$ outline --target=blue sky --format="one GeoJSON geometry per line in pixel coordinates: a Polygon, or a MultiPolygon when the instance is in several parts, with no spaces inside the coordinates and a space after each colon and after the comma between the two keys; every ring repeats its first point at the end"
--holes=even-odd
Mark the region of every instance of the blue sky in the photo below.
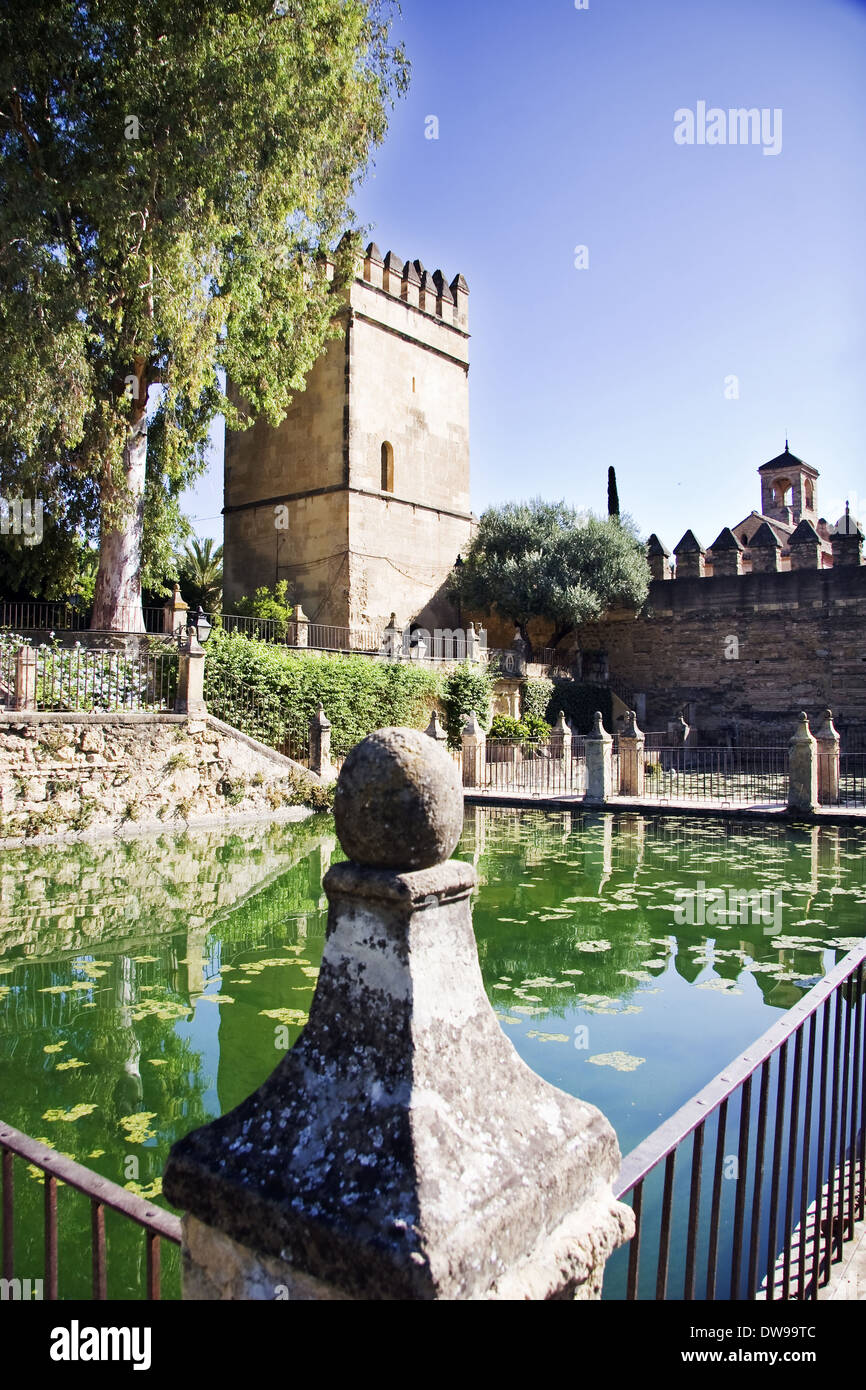
{"type": "MultiPolygon", "coordinates": [[[[689,526],[705,545],[760,503],[756,468],[782,450],[787,432],[791,449],[819,469],[818,509],[833,522],[847,497],[866,516],[866,80],[866,5],[859,0],[591,0],[579,11],[572,0],[404,1],[399,31],[413,67],[410,90],[392,114],[390,131],[354,201],[357,217],[382,248],[465,277],[469,285],[472,496],[474,509],[535,494],[605,511],[607,468],[615,466],[622,508],[671,547],[689,526]],[[676,144],[674,112],[710,107],[781,110],[781,149],[774,155],[753,144],[676,144]],[[430,115],[438,117],[438,140],[424,137],[430,115]],[[588,267],[575,268],[577,246],[588,248],[588,267]]],[[[208,475],[186,499],[198,534],[221,537],[221,430],[208,475]]]]}

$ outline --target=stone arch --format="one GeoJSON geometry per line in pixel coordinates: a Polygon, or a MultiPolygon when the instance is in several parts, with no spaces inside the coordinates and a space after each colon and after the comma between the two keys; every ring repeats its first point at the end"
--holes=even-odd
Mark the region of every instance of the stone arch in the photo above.
{"type": "Polygon", "coordinates": [[[384,441],[381,446],[381,491],[394,492],[394,450],[390,442],[384,441]]]}
{"type": "Polygon", "coordinates": [[[772,492],[775,505],[779,507],[791,506],[792,502],[793,486],[791,480],[784,476],[774,479],[772,486],[772,492]]]}

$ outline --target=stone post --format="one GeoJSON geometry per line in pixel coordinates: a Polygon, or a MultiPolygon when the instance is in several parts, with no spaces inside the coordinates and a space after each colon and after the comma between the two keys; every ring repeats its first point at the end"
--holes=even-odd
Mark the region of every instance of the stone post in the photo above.
{"type": "Polygon", "coordinates": [[[309,721],[309,770],[322,778],[333,778],[333,770],[330,758],[330,743],[332,723],[328,720],[320,701],[316,714],[309,721]]]}
{"type": "Polygon", "coordinates": [[[620,1167],[616,1134],[600,1111],[541,1080],[519,1057],[498,1023],[484,990],[471,918],[474,866],[450,858],[463,826],[463,798],[455,764],[419,730],[384,729],[354,747],[341,772],[335,800],[335,826],[349,861],[331,867],[324,880],[329,906],[326,943],[308,1026],[262,1087],[233,1111],[178,1141],[171,1151],[163,1180],[166,1198],[183,1211],[184,1299],[420,1301],[598,1299],[606,1258],[633,1233],[633,1213],[614,1199],[611,1185],[620,1167]]]}
{"type": "Polygon", "coordinates": [[[463,783],[464,787],[477,787],[484,786],[486,781],[486,735],[478,720],[476,712],[472,711],[462,732],[462,753],[463,783]]]}
{"type": "Polygon", "coordinates": [[[789,744],[788,766],[789,770],[788,809],[795,812],[815,812],[818,802],[817,742],[810,732],[806,713],[802,711],[796,731],[789,744]]]}
{"type": "Polygon", "coordinates": [[[815,733],[817,748],[817,774],[818,800],[820,804],[839,804],[840,754],[840,737],[833,723],[831,709],[825,709],[821,715],[821,725],[815,733]]]}
{"type": "Polygon", "coordinates": [[[309,620],[303,609],[302,605],[298,603],[295,609],[294,621],[295,625],[295,646],[305,648],[309,646],[309,620]]]}
{"type": "Polygon", "coordinates": [[[37,708],[36,694],[37,690],[37,653],[30,645],[20,646],[16,653],[15,688],[14,708],[20,711],[33,710],[37,708]]]}
{"type": "Polygon", "coordinates": [[[638,727],[635,711],[629,710],[625,724],[619,735],[619,795],[640,798],[644,795],[645,766],[644,759],[645,737],[638,727]]]}
{"type": "Polygon", "coordinates": [[[585,800],[588,805],[603,806],[610,798],[612,787],[612,737],[604,727],[601,712],[597,711],[595,715],[593,732],[585,739],[586,761],[586,791],[585,800]]]}
{"type": "Polygon", "coordinates": [[[187,625],[187,616],[189,612],[189,607],[183,600],[181,596],[179,586],[175,583],[171,596],[163,608],[163,631],[167,634],[176,634],[184,631],[187,625]]]}
{"type": "Polygon", "coordinates": [[[549,739],[551,757],[562,762],[567,766],[570,764],[572,753],[572,732],[566,721],[564,712],[560,711],[556,723],[551,731],[549,739]]]}
{"type": "Polygon", "coordinates": [[[204,667],[205,653],[197,638],[194,629],[189,628],[180,648],[178,682],[174,708],[176,713],[186,714],[190,719],[204,719],[207,715],[207,708],[203,695],[204,667]]]}
{"type": "Polygon", "coordinates": [[[473,622],[470,622],[467,629],[466,636],[466,659],[472,662],[476,662],[480,661],[480,643],[473,622]]]}
{"type": "Polygon", "coordinates": [[[402,654],[403,638],[402,632],[396,622],[396,615],[392,612],[388,623],[383,634],[383,655],[389,659],[399,659],[402,654]]]}
{"type": "Polygon", "coordinates": [[[447,742],[447,732],[440,723],[438,711],[434,710],[431,715],[430,721],[425,731],[428,736],[436,742],[444,746],[447,742]]]}

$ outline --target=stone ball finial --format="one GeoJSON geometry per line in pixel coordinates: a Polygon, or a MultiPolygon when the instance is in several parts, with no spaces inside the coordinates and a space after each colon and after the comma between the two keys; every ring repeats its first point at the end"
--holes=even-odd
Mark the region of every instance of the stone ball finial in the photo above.
{"type": "Polygon", "coordinates": [[[337,782],[334,807],[335,828],[343,849],[352,861],[370,868],[410,871],[432,867],[450,857],[460,837],[463,823],[463,793],[460,775],[453,759],[422,731],[399,727],[379,729],[356,745],[347,756],[337,782]]]}

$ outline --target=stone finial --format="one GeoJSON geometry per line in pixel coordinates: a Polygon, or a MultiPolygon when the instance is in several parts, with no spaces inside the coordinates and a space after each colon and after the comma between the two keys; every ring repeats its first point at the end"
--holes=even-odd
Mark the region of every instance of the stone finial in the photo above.
{"type": "Polygon", "coordinates": [[[463,736],[477,737],[484,735],[484,731],[478,719],[477,713],[473,710],[469,715],[466,723],[463,728],[462,732],[463,736]]]}
{"type": "Polygon", "coordinates": [[[636,711],[629,709],[626,714],[620,736],[630,738],[639,738],[643,737],[642,731],[638,728],[636,711]]]}
{"type": "Polygon", "coordinates": [[[316,712],[310,722],[323,729],[329,729],[333,726],[325,714],[322,702],[320,701],[316,712]]]}
{"type": "Polygon", "coordinates": [[[420,731],[390,728],[363,740],[344,765],[342,815],[376,820],[380,834],[391,836],[388,804],[395,797],[395,860],[404,872],[349,862],[331,866],[323,881],[329,902],[328,927],[320,972],[305,1031],[261,1087],[234,1110],[182,1138],[171,1150],[163,1181],[166,1197],[183,1211],[184,1298],[191,1299],[528,1300],[598,1298],[606,1257],[633,1232],[633,1214],[613,1197],[612,1184],[621,1164],[615,1133],[601,1111],[542,1080],[522,1061],[504,1034],[484,990],[469,901],[477,877],[471,863],[444,859],[459,829],[442,751],[420,731]]]}
{"type": "Polygon", "coordinates": [[[561,734],[570,733],[570,728],[567,722],[564,710],[560,709],[554,728],[561,734]]]}
{"type": "Polygon", "coordinates": [[[450,858],[463,828],[463,789],[455,762],[420,730],[392,727],[376,731],[354,747],[346,758],[337,783],[334,808],[335,827],[342,847],[351,861],[373,869],[423,870],[450,858]]]}
{"type": "Polygon", "coordinates": [[[445,742],[447,739],[447,733],[441,724],[438,711],[433,709],[430,721],[425,730],[426,735],[438,742],[445,742]]]}
{"type": "Polygon", "coordinates": [[[590,736],[604,740],[612,741],[612,737],[605,728],[603,722],[603,715],[601,711],[596,711],[593,718],[593,728],[590,736]]]}

